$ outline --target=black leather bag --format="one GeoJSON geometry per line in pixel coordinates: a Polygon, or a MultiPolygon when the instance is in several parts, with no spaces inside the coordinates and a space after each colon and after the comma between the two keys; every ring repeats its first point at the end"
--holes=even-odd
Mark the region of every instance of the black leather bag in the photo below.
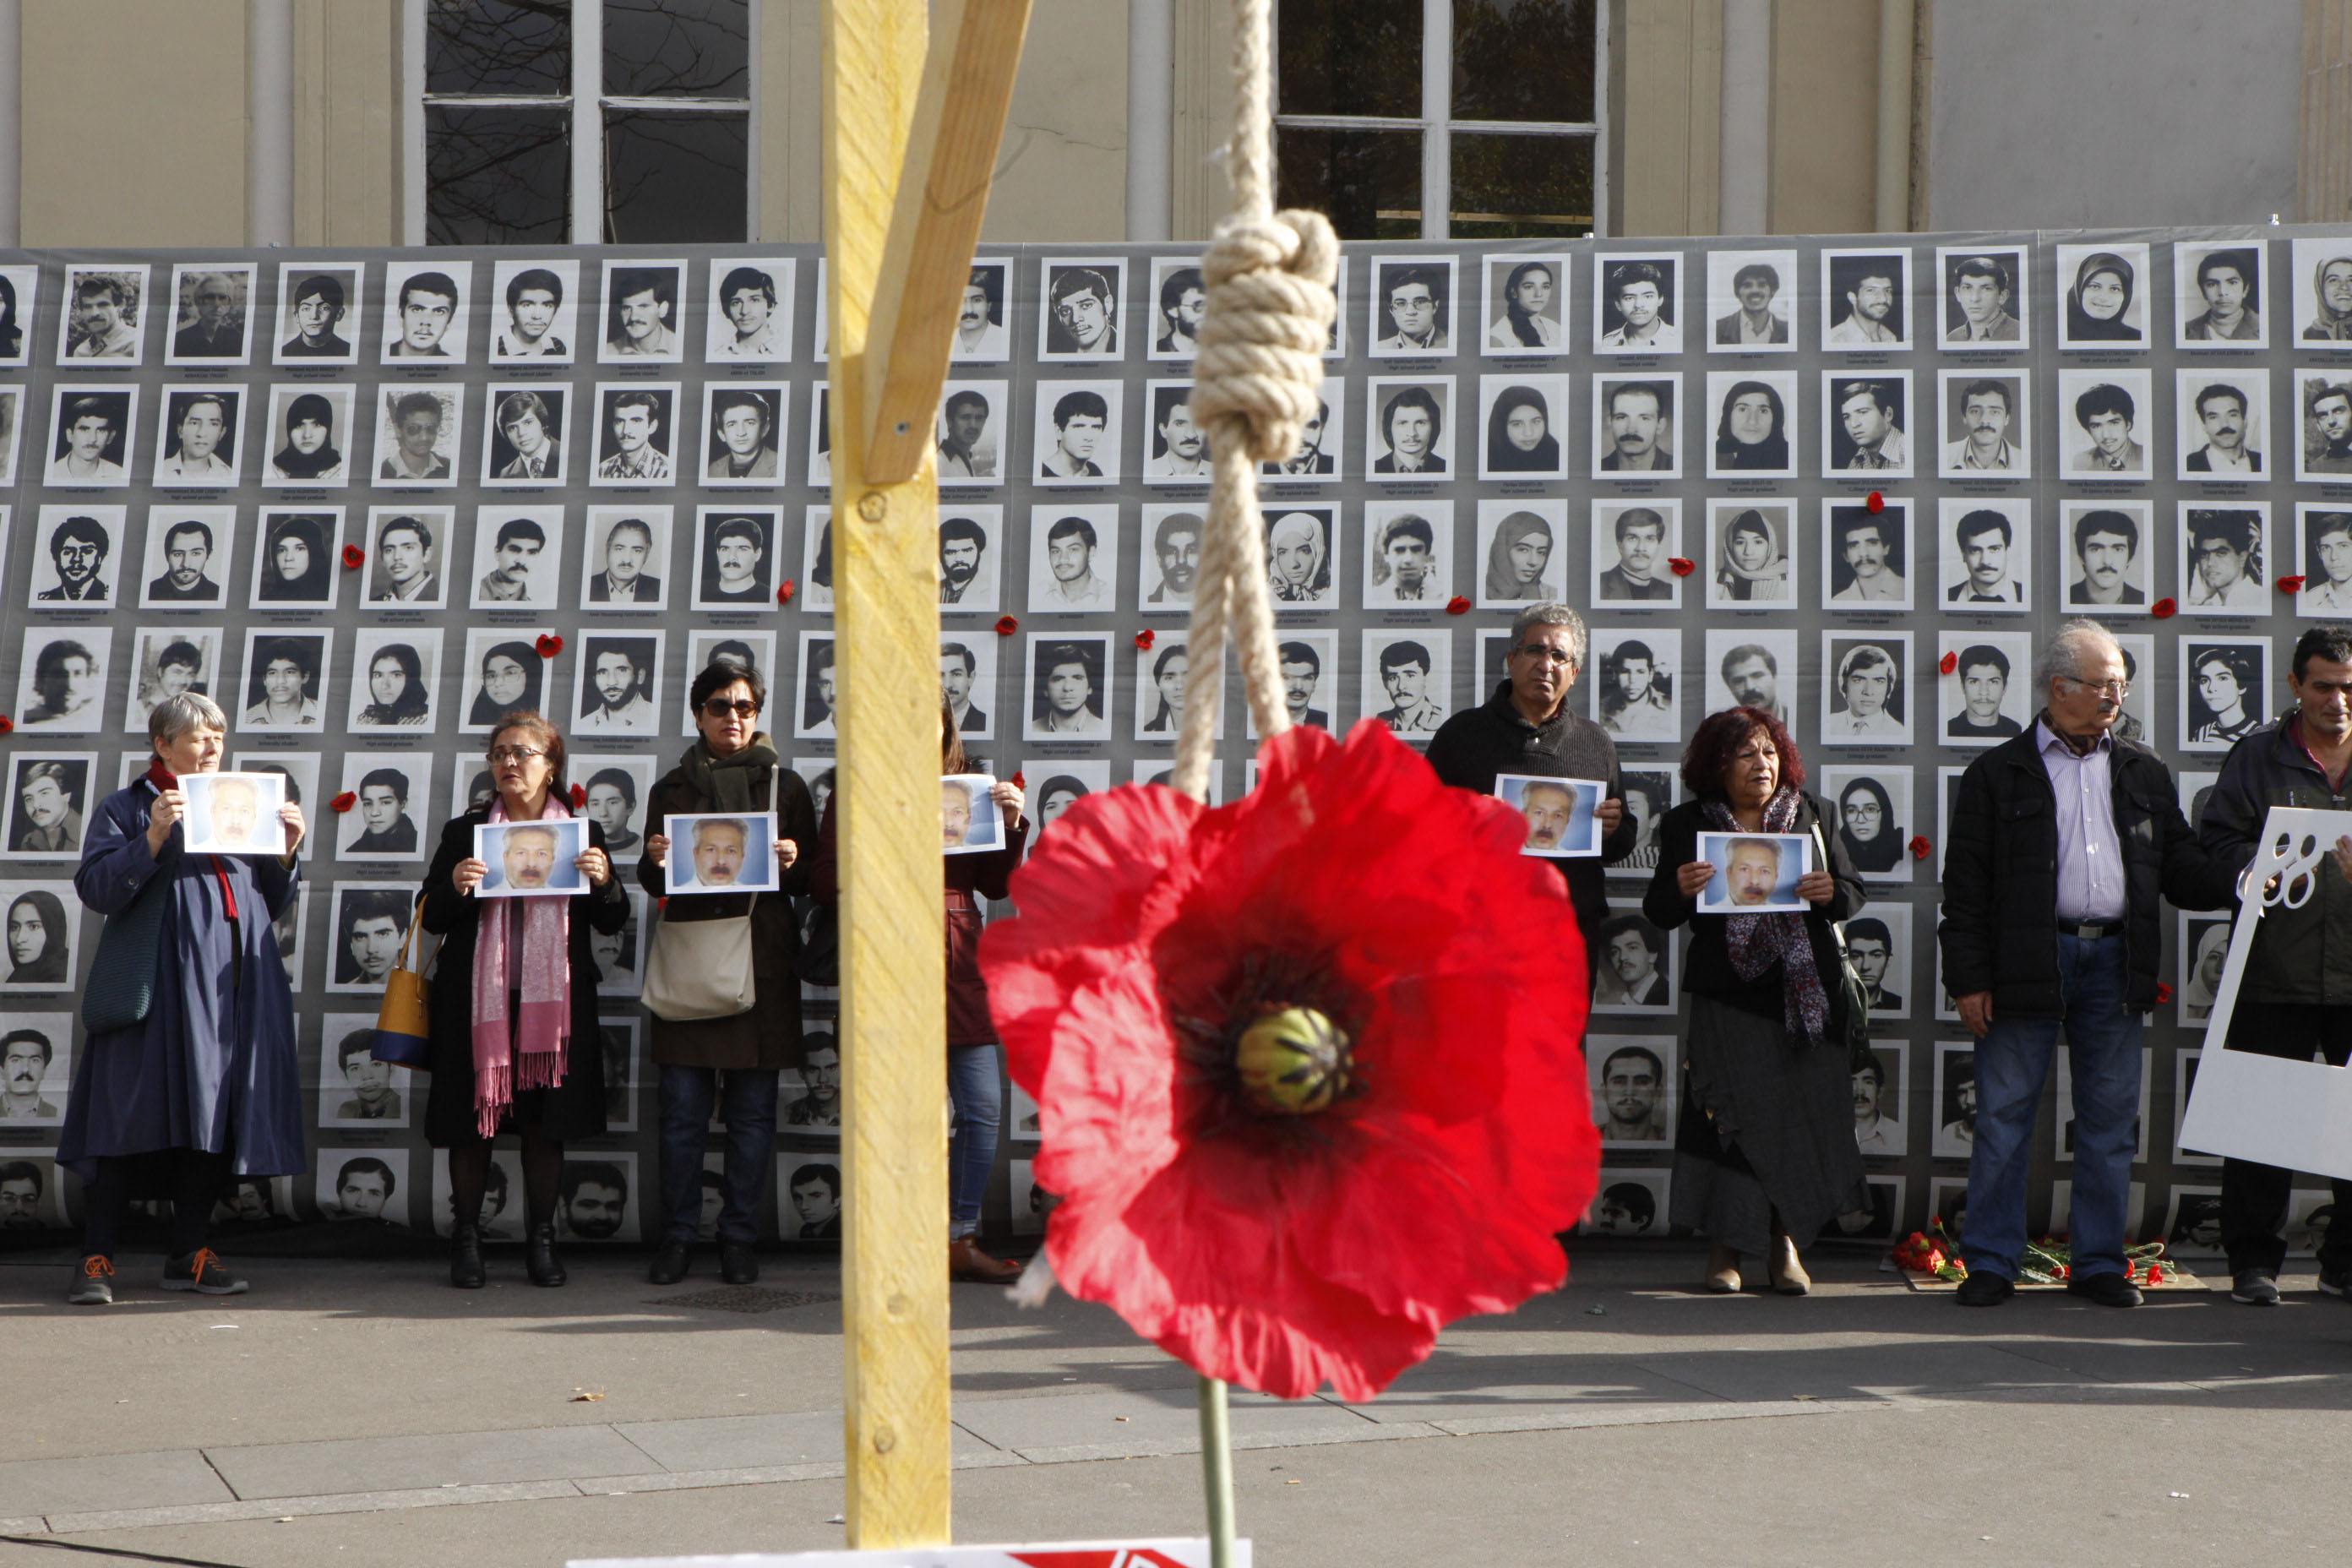
{"type": "MultiPolygon", "coordinates": [[[[1832,1029],[1845,1047],[1851,1071],[1860,1071],[1871,1059],[1868,993],[1848,954],[1843,921],[1833,921],[1829,924],[1837,946],[1839,976],[1838,1001],[1843,1019],[1832,1019],[1832,1029]]],[[[1819,819],[1811,826],[1821,869],[1829,870],[1831,863],[1819,819]]]]}

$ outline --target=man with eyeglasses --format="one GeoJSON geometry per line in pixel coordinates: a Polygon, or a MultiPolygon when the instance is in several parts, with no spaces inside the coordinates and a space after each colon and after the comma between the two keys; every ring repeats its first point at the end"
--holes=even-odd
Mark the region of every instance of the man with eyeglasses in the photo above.
{"type": "Polygon", "coordinates": [[[1565,604],[1540,604],[1520,610],[1512,622],[1504,678],[1485,703],[1454,714],[1441,724],[1427,747],[1428,761],[1443,783],[1491,795],[1500,773],[1601,781],[1603,796],[1594,813],[1602,835],[1601,857],[1551,860],[1564,879],[1588,953],[1601,951],[1597,936],[1610,917],[1603,866],[1624,858],[1633,850],[1639,825],[1624,809],[1625,791],[1614,742],[1599,725],[1573,710],[1568,698],[1587,657],[1587,629],[1580,615],[1565,604]]]}
{"type": "Polygon", "coordinates": [[[1948,840],[1940,939],[1947,986],[1972,1036],[1978,1097],[1961,1253],[1969,1272],[1957,1297],[1962,1306],[1995,1307],[2012,1295],[2026,1238],[2024,1193],[2038,1107],[2062,1025],[2068,1043],[2075,1109],[2070,1291],[2105,1307],[2137,1307],[2142,1298],[2126,1275],[2125,1227],[2142,1073],[2141,1028],[2158,996],[2164,899],[2190,910],[2229,906],[2237,866],[2212,856],[2184,820],[2170,772],[2152,750],[2112,735],[2128,685],[2121,646],[2095,620],[2069,620],[2036,658],[2034,685],[2045,702],[2028,731],[1986,751],[1961,777],[1948,840]]]}

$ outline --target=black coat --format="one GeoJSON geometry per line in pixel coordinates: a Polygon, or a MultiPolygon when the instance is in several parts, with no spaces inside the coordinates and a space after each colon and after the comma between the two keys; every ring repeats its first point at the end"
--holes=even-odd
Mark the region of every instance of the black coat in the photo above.
{"type": "MultiPolygon", "coordinates": [[[[1945,848],[1943,917],[1938,929],[1948,994],[1956,998],[1990,991],[1995,1017],[2061,1017],[2064,1011],[2058,944],[2056,800],[2038,749],[2039,723],[1980,756],[1963,774],[1945,848]]],[[[2198,841],[2179,805],[2172,774],[2152,751],[2135,742],[2115,739],[2110,764],[2112,810],[2125,863],[2128,1009],[2144,1013],[2156,1005],[2162,945],[2161,900],[2192,910],[2231,904],[2236,866],[2216,860],[2198,841]]]]}
{"type": "MultiPolygon", "coordinates": [[[[442,1149],[471,1141],[477,1134],[472,1038],[473,959],[485,900],[457,893],[450,879],[456,866],[473,854],[473,828],[489,820],[487,808],[464,814],[446,823],[422,890],[424,930],[441,938],[431,989],[429,1056],[431,1078],[425,1128],[430,1145],[442,1149]]],[[[559,1142],[600,1135],[606,1131],[606,1097],[592,931],[610,935],[624,927],[629,913],[626,895],[616,874],[604,885],[572,896],[568,946],[572,1026],[562,1082],[540,1093],[540,1133],[559,1142]]],[[[589,822],[590,847],[604,848],[602,826],[589,822]]]]}
{"type": "MultiPolygon", "coordinates": [[[[2197,826],[2200,840],[2222,865],[2238,871],[2250,863],[2272,805],[2343,812],[2352,801],[2352,775],[2334,787],[2282,716],[2239,740],[2227,757],[2197,826]]],[[[2352,1002],[2352,883],[2322,864],[2313,896],[2299,907],[2272,906],[2256,925],[2242,979],[2242,997],[2270,1003],[2341,1005],[2352,1002]]]]}

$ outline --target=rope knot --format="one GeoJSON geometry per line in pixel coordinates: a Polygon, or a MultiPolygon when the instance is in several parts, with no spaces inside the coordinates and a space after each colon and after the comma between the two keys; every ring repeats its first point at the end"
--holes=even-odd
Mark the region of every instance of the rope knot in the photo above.
{"type": "Polygon", "coordinates": [[[1231,216],[1219,224],[1202,265],[1207,295],[1194,372],[1192,416],[1211,431],[1213,447],[1223,444],[1260,461],[1279,460],[1297,449],[1304,426],[1319,412],[1322,362],[1338,307],[1333,289],[1339,247],[1328,221],[1319,213],[1286,210],[1268,216],[1231,216]]]}

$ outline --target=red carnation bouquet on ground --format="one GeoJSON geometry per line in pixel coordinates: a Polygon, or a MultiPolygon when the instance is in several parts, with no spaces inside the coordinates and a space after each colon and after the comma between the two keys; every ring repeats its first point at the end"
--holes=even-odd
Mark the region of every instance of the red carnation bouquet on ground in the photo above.
{"type": "Polygon", "coordinates": [[[1058,1282],[1079,1297],[1112,1305],[1133,1327],[1204,1374],[1295,1399],[1329,1382],[1346,1399],[1368,1398],[1430,1352],[1443,1325],[1470,1313],[1504,1311],[1565,1278],[1558,1235],[1574,1224],[1596,1189],[1598,1148],[1580,1046],[1587,1011],[1586,968],[1572,908],[1553,868],[1519,854],[1525,820],[1503,802],[1450,788],[1377,721],[1363,721],[1343,745],[1318,729],[1292,729],[1264,742],[1256,790],[1217,809],[1156,784],[1095,794],[1072,805],[1012,882],[1019,916],[988,927],[980,957],[1013,1075],[1042,1109],[1038,1183],[1058,1195],[1045,1246],[1058,1282]]]}

